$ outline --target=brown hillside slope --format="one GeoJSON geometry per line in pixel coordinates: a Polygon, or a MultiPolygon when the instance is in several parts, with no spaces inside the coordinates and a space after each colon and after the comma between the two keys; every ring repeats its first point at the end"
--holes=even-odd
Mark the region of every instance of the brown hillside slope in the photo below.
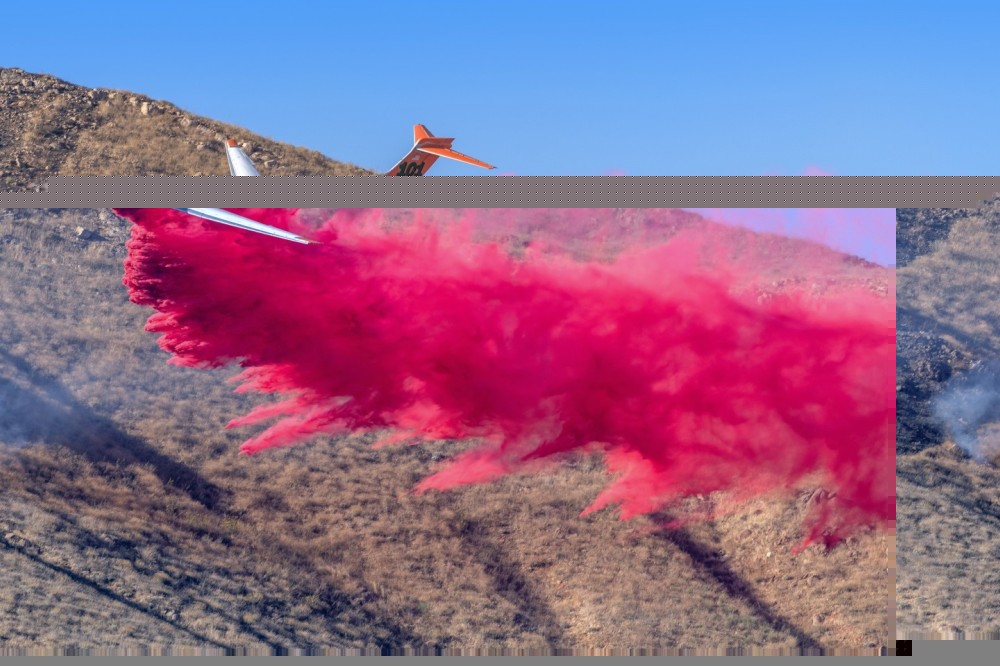
{"type": "Polygon", "coordinates": [[[85,88],[48,75],[32,74],[13,68],[0,69],[0,191],[30,190],[54,175],[229,175],[223,142],[228,137],[238,138],[263,175],[291,176],[302,175],[368,175],[374,172],[330,159],[317,152],[272,141],[243,129],[189,113],[167,102],[125,91],[85,88]]]}
{"type": "MultiPolygon", "coordinates": [[[[887,643],[887,536],[863,533],[828,554],[815,547],[792,557],[810,492],[788,501],[758,501],[718,521],[673,532],[645,534],[646,518],[623,524],[611,510],[580,518],[579,514],[607,482],[598,460],[581,458],[550,473],[417,497],[407,491],[465,444],[455,441],[371,449],[363,438],[324,439],[250,458],[236,454],[246,433],[224,430],[227,419],[246,412],[255,398],[233,393],[224,373],[172,367],[143,326],[150,311],[130,304],[120,281],[127,225],[106,210],[0,211],[0,407],[0,596],[0,649],[73,645],[96,648],[143,644],[262,649],[426,645],[444,648],[582,649],[762,647],[858,649],[869,653],[887,643]],[[77,225],[95,231],[98,240],[78,240],[77,225]]],[[[887,276],[879,269],[851,263],[857,277],[884,289],[887,276]]],[[[725,496],[709,496],[692,502],[725,506],[725,496]]],[[[777,241],[765,251],[782,254],[777,241]]]]}
{"type": "Polygon", "coordinates": [[[996,569],[1000,550],[1000,471],[993,465],[977,463],[951,443],[941,424],[932,416],[929,402],[945,388],[949,380],[966,372],[975,362],[1000,359],[1000,197],[976,209],[901,209],[897,214],[901,230],[897,242],[897,254],[907,257],[907,264],[898,270],[897,313],[897,510],[898,542],[897,569],[897,631],[917,637],[989,636],[1000,630],[1000,572],[996,569]]]}

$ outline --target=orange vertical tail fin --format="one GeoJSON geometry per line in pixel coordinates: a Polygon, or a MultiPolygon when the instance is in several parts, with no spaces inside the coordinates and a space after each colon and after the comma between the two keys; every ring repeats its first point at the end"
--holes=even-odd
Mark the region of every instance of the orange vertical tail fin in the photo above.
{"type": "Polygon", "coordinates": [[[454,138],[436,137],[423,124],[414,124],[414,144],[410,152],[385,175],[396,176],[418,176],[425,175],[429,168],[439,157],[443,157],[479,167],[490,169],[496,168],[490,164],[455,151],[451,147],[454,138]]]}

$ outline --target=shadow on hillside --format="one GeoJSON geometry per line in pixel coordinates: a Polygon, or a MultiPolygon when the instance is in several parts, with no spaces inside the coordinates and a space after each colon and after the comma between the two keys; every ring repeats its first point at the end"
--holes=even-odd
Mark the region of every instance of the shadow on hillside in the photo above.
{"type": "MultiPolygon", "coordinates": [[[[236,517],[224,506],[222,490],[191,468],[156,451],[145,441],[122,431],[113,422],[77,400],[64,385],[34,368],[24,359],[0,349],[0,370],[13,369],[16,373],[0,377],[0,441],[61,446],[85,456],[97,466],[125,463],[150,465],[160,480],[185,492],[206,510],[236,517]]],[[[276,540],[253,543],[301,574],[302,585],[323,601],[323,613],[332,634],[362,645],[375,645],[384,651],[408,646],[419,647],[424,644],[417,636],[385,617],[378,616],[364,607],[375,598],[368,590],[361,600],[351,598],[331,583],[310,558],[276,540]],[[350,616],[351,624],[380,635],[346,636],[339,622],[350,616]]],[[[45,560],[40,554],[0,538],[0,545],[20,552],[36,562],[106,597],[183,631],[204,644],[233,649],[164,616],[67,567],[45,560]]],[[[280,612],[271,619],[252,624],[202,597],[201,601],[213,614],[267,645],[278,655],[291,648],[306,648],[280,612]]],[[[281,609],[287,600],[272,598],[265,603],[281,609]]],[[[101,542],[80,542],[87,547],[101,549],[101,542]]],[[[225,568],[228,564],[220,562],[216,565],[225,568]]]]}
{"type": "Polygon", "coordinates": [[[110,588],[100,584],[91,579],[81,575],[62,565],[46,560],[39,554],[24,546],[10,541],[5,536],[0,536],[0,546],[18,552],[37,564],[44,567],[54,574],[60,574],[110,600],[124,605],[157,621],[164,623],[204,644],[226,649],[228,653],[234,651],[231,647],[213,640],[167,617],[150,607],[127,598],[110,588]]]}
{"type": "Polygon", "coordinates": [[[543,636],[553,653],[566,646],[562,645],[564,638],[560,624],[551,608],[536,594],[527,578],[523,574],[519,565],[508,557],[502,548],[488,538],[489,532],[482,524],[470,519],[466,519],[453,529],[457,537],[461,539],[466,553],[480,564],[493,581],[493,589],[496,594],[512,604],[518,611],[514,619],[519,629],[527,633],[537,633],[543,636]]]}
{"type": "Polygon", "coordinates": [[[60,446],[83,455],[96,465],[149,464],[161,482],[177,488],[208,509],[216,509],[222,498],[222,490],[188,466],[161,453],[144,440],[123,431],[111,420],[78,401],[62,383],[38,370],[24,359],[0,349],[0,363],[18,371],[13,380],[0,377],[0,399],[4,402],[3,422],[0,426],[0,433],[28,444],[36,443],[60,446]]]}
{"type": "MultiPolygon", "coordinates": [[[[655,536],[675,546],[690,557],[693,563],[714,579],[730,597],[741,600],[775,631],[789,634],[796,639],[798,649],[805,651],[822,651],[821,643],[787,618],[782,616],[754,593],[752,586],[735,572],[715,550],[696,541],[684,529],[662,529],[654,532],[655,536]]],[[[670,523],[674,517],[659,511],[650,516],[654,522],[662,524],[670,523]]]]}
{"type": "MultiPolygon", "coordinates": [[[[982,481],[975,480],[961,470],[934,460],[923,458],[918,459],[912,456],[901,456],[897,462],[897,479],[905,480],[917,486],[934,491],[936,497],[945,500],[962,509],[967,516],[974,515],[990,522],[996,527],[1000,528],[1000,504],[997,499],[988,497],[979,488],[984,486],[982,481]]],[[[1000,488],[1000,472],[990,468],[987,472],[992,483],[985,487],[1000,488]]],[[[982,465],[968,458],[966,465],[982,465]]]]}

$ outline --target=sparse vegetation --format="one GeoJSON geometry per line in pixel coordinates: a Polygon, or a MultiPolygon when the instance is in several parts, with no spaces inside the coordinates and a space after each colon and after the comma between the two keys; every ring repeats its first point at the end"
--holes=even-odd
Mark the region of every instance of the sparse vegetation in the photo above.
{"type": "Polygon", "coordinates": [[[188,113],[167,102],[124,91],[83,88],[47,75],[31,74],[18,69],[0,68],[0,94],[6,101],[0,109],[0,191],[32,189],[54,175],[176,175],[196,176],[229,175],[223,142],[227,138],[239,139],[263,175],[293,176],[304,175],[371,175],[372,171],[330,159],[317,152],[280,143],[252,133],[247,130],[188,113]]]}
{"type": "MultiPolygon", "coordinates": [[[[172,367],[143,326],[149,311],[130,304],[120,281],[127,226],[106,210],[0,211],[0,400],[0,416],[10,427],[0,438],[0,649],[46,646],[114,647],[134,644],[266,649],[430,646],[442,649],[604,650],[742,647],[774,650],[800,647],[875,652],[888,641],[887,535],[863,534],[827,554],[815,547],[791,556],[808,498],[762,500],[728,513],[722,519],[672,532],[650,532],[648,518],[622,523],[610,509],[581,519],[579,513],[607,482],[598,459],[575,459],[545,474],[417,497],[409,492],[413,484],[466,444],[449,442],[371,449],[367,437],[323,440],[250,458],[236,454],[245,433],[224,430],[227,420],[249,409],[256,398],[234,394],[225,374],[172,367]],[[93,230],[104,240],[84,242],[74,236],[77,225],[93,230]]],[[[726,508],[725,496],[690,500],[700,507],[726,508]]]]}
{"type": "MultiPolygon", "coordinates": [[[[977,209],[901,209],[898,213],[899,230],[896,250],[899,257],[897,336],[897,515],[898,527],[897,632],[903,636],[938,638],[995,636],[1000,626],[1000,599],[996,564],[1000,546],[1000,472],[996,467],[997,457],[990,452],[985,463],[976,462],[954,444],[930,412],[929,404],[952,377],[965,373],[976,361],[992,361],[1000,356],[1000,265],[1000,202],[999,198],[977,209]]],[[[988,425],[979,435],[996,434],[995,425],[988,425]]]]}

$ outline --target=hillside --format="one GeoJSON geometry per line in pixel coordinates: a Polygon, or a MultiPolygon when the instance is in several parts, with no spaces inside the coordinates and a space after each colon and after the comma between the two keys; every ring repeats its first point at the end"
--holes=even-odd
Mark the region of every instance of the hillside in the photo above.
{"type": "MultiPolygon", "coordinates": [[[[574,459],[555,472],[417,496],[407,491],[447,456],[468,446],[460,441],[372,449],[365,438],[326,439],[253,457],[236,455],[245,433],[224,430],[228,418],[247,411],[256,398],[234,394],[226,371],[208,372],[172,366],[142,325],[151,312],[129,303],[121,279],[128,224],[105,210],[0,210],[0,603],[0,649],[74,645],[85,648],[143,644],[271,650],[424,646],[440,649],[713,649],[724,648],[857,650],[873,654],[887,643],[887,535],[863,533],[828,553],[816,546],[791,556],[812,491],[791,500],[758,500],[716,521],[669,532],[648,532],[648,518],[622,524],[612,510],[580,518],[578,514],[607,483],[599,459],[574,459]],[[78,238],[78,226],[94,232],[89,241],[78,238]]],[[[844,275],[885,293],[889,272],[844,256],[844,275]]],[[[759,250],[780,258],[795,241],[775,240],[759,250]]],[[[691,500],[697,507],[726,506],[725,495],[691,500]]],[[[622,211],[637,225],[642,211],[622,211]]]]}
{"type": "Polygon", "coordinates": [[[976,462],[950,440],[949,433],[932,414],[931,400],[977,364],[1000,358],[1000,258],[995,251],[1000,243],[1000,202],[999,198],[978,209],[899,209],[897,251],[900,261],[897,290],[897,514],[898,535],[897,578],[897,631],[943,637],[962,635],[973,637],[1000,629],[1000,599],[995,561],[1000,544],[1000,473],[995,465],[976,462]]]}
{"type": "Polygon", "coordinates": [[[0,191],[32,190],[52,175],[183,175],[190,176],[229,175],[223,142],[228,136],[239,140],[263,175],[288,176],[311,175],[367,175],[373,172],[328,158],[315,151],[279,143],[237,127],[189,113],[169,103],[132,92],[76,86],[49,75],[31,74],[15,68],[0,68],[0,187],[0,191]]]}

